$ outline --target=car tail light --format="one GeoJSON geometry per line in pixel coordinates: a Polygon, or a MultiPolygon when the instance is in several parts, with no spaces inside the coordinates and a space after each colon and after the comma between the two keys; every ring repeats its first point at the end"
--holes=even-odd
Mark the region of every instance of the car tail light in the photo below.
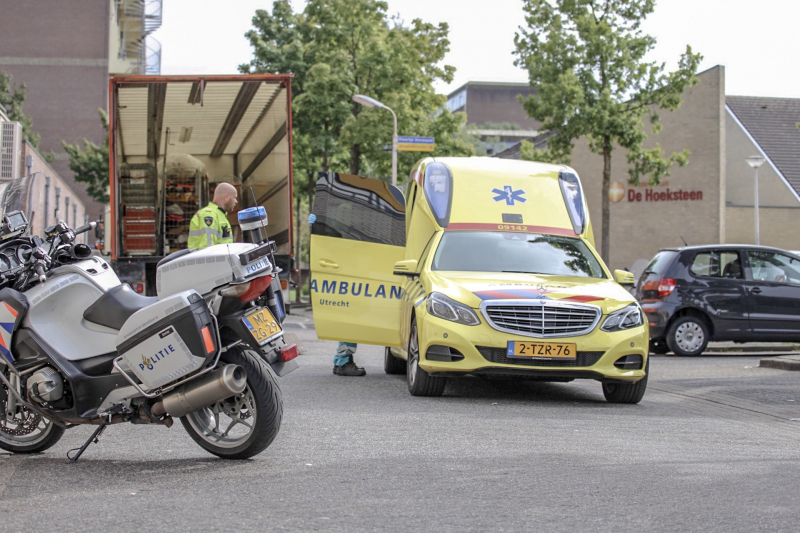
{"type": "Polygon", "coordinates": [[[643,292],[650,293],[657,293],[659,299],[670,295],[674,290],[676,286],[676,280],[669,278],[663,278],[658,281],[648,281],[643,284],[642,288],[643,292]]]}
{"type": "Polygon", "coordinates": [[[659,298],[663,298],[670,295],[674,290],[676,286],[676,280],[669,278],[662,278],[658,283],[657,289],[659,298]]]}
{"type": "Polygon", "coordinates": [[[299,354],[296,344],[292,344],[285,347],[280,350],[281,358],[285,363],[297,357],[299,354]]]}

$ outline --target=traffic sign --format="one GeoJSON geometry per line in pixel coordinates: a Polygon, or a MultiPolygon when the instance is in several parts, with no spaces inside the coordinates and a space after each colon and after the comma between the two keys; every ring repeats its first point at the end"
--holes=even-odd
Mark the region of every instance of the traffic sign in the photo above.
{"type": "Polygon", "coordinates": [[[412,151],[433,152],[435,147],[434,137],[403,136],[398,136],[397,151],[412,151]]]}

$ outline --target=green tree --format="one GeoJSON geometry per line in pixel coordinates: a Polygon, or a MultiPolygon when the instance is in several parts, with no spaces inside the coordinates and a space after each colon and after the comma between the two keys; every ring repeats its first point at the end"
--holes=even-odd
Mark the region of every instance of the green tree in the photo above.
{"type": "Polygon", "coordinates": [[[22,126],[23,136],[37,149],[40,141],[40,135],[32,130],[33,121],[30,117],[24,114],[23,107],[26,97],[26,85],[23,83],[18,86],[12,85],[12,76],[6,72],[0,71],[0,102],[5,108],[9,120],[19,122],[22,126]]]}
{"type": "MultiPolygon", "coordinates": [[[[250,63],[240,66],[241,72],[294,73],[293,88],[294,129],[295,139],[309,149],[295,155],[295,168],[324,170],[346,166],[352,174],[360,174],[365,168],[372,175],[389,176],[391,166],[391,140],[393,124],[389,112],[379,109],[366,109],[352,101],[353,94],[364,94],[377,99],[393,109],[397,115],[399,134],[437,136],[437,155],[466,155],[472,153],[472,146],[457,135],[465,119],[463,114],[452,115],[444,109],[445,96],[435,94],[433,83],[438,80],[452,81],[454,67],[438,66],[449,48],[447,23],[433,25],[416,19],[409,25],[388,16],[386,2],[374,0],[310,0],[302,13],[294,13],[289,0],[276,0],[271,11],[258,10],[253,20],[254,29],[245,34],[255,51],[250,63]]],[[[420,154],[400,153],[398,161],[398,176],[407,175],[420,154]]]]}
{"type": "Polygon", "coordinates": [[[75,174],[75,181],[87,184],[87,192],[91,198],[100,203],[105,204],[109,202],[108,188],[109,184],[109,145],[108,134],[109,122],[107,113],[102,109],[98,109],[102,124],[106,132],[105,140],[102,145],[98,145],[83,137],[84,148],[82,149],[79,143],[71,144],[62,141],[62,145],[69,156],[69,167],[75,174]]]}
{"type": "MultiPolygon", "coordinates": [[[[391,173],[391,142],[393,127],[391,115],[383,109],[363,109],[351,99],[354,94],[368,95],[386,104],[398,115],[398,134],[435,136],[437,155],[472,155],[474,150],[464,127],[466,116],[462,113],[452,114],[443,107],[447,98],[434,92],[433,83],[439,80],[451,82],[454,71],[452,66],[439,66],[449,47],[447,24],[434,25],[415,20],[409,25],[388,16],[386,2],[375,0],[309,0],[302,12],[294,12],[289,0],[275,0],[270,11],[258,9],[252,20],[253,29],[246,33],[254,52],[250,62],[239,66],[242,73],[293,73],[293,157],[298,248],[306,225],[300,206],[312,206],[317,171],[334,169],[362,175],[388,177],[391,173]]],[[[408,175],[421,154],[401,151],[398,155],[398,182],[408,175]]],[[[299,248],[295,257],[302,257],[299,248]]]]}
{"type": "Polygon", "coordinates": [[[525,147],[526,157],[542,160],[568,162],[575,139],[586,137],[591,151],[603,156],[602,183],[602,257],[608,261],[610,219],[608,193],[610,184],[612,153],[615,145],[627,150],[630,183],[635,184],[648,175],[650,184],[658,184],[674,164],[682,166],[688,163],[689,150],[665,156],[659,146],[649,149],[642,147],[647,135],[644,125],[646,119],[653,134],[661,130],[658,109],[673,110],[680,106],[684,90],[698,81],[695,74],[702,56],[693,53],[689,45],[680,58],[677,71],[666,73],[664,64],[644,61],[646,55],[655,45],[656,39],[640,31],[641,22],[654,10],[655,0],[524,0],[526,27],[515,35],[516,63],[528,70],[531,84],[538,92],[522,101],[528,115],[542,122],[542,129],[556,132],[548,139],[546,150],[535,150],[530,146],[525,147]]]}

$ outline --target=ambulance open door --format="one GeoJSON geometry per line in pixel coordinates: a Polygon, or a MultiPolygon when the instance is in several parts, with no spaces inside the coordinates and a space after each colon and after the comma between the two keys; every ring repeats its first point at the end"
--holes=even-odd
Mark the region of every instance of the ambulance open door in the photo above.
{"type": "Polygon", "coordinates": [[[403,278],[393,275],[394,264],[403,259],[405,240],[405,208],[403,196],[399,189],[380,180],[330,172],[320,172],[316,186],[315,198],[311,212],[317,217],[311,228],[310,265],[312,275],[310,295],[318,338],[398,347],[400,344],[399,329],[403,278]]]}

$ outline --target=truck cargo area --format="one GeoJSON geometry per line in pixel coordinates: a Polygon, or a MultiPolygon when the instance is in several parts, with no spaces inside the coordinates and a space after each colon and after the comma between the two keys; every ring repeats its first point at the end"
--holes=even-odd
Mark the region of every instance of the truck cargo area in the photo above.
{"type": "MultiPolygon", "coordinates": [[[[217,183],[228,182],[235,186],[239,194],[237,210],[256,205],[264,206],[268,214],[268,235],[278,246],[279,261],[284,269],[283,287],[292,264],[291,75],[240,75],[236,76],[115,76],[110,77],[110,120],[111,220],[107,221],[106,242],[120,276],[139,292],[154,294],[155,265],[164,256],[187,247],[190,220],[197,210],[210,202],[217,183]]],[[[242,240],[235,209],[228,216],[235,240],[242,240]]]]}

